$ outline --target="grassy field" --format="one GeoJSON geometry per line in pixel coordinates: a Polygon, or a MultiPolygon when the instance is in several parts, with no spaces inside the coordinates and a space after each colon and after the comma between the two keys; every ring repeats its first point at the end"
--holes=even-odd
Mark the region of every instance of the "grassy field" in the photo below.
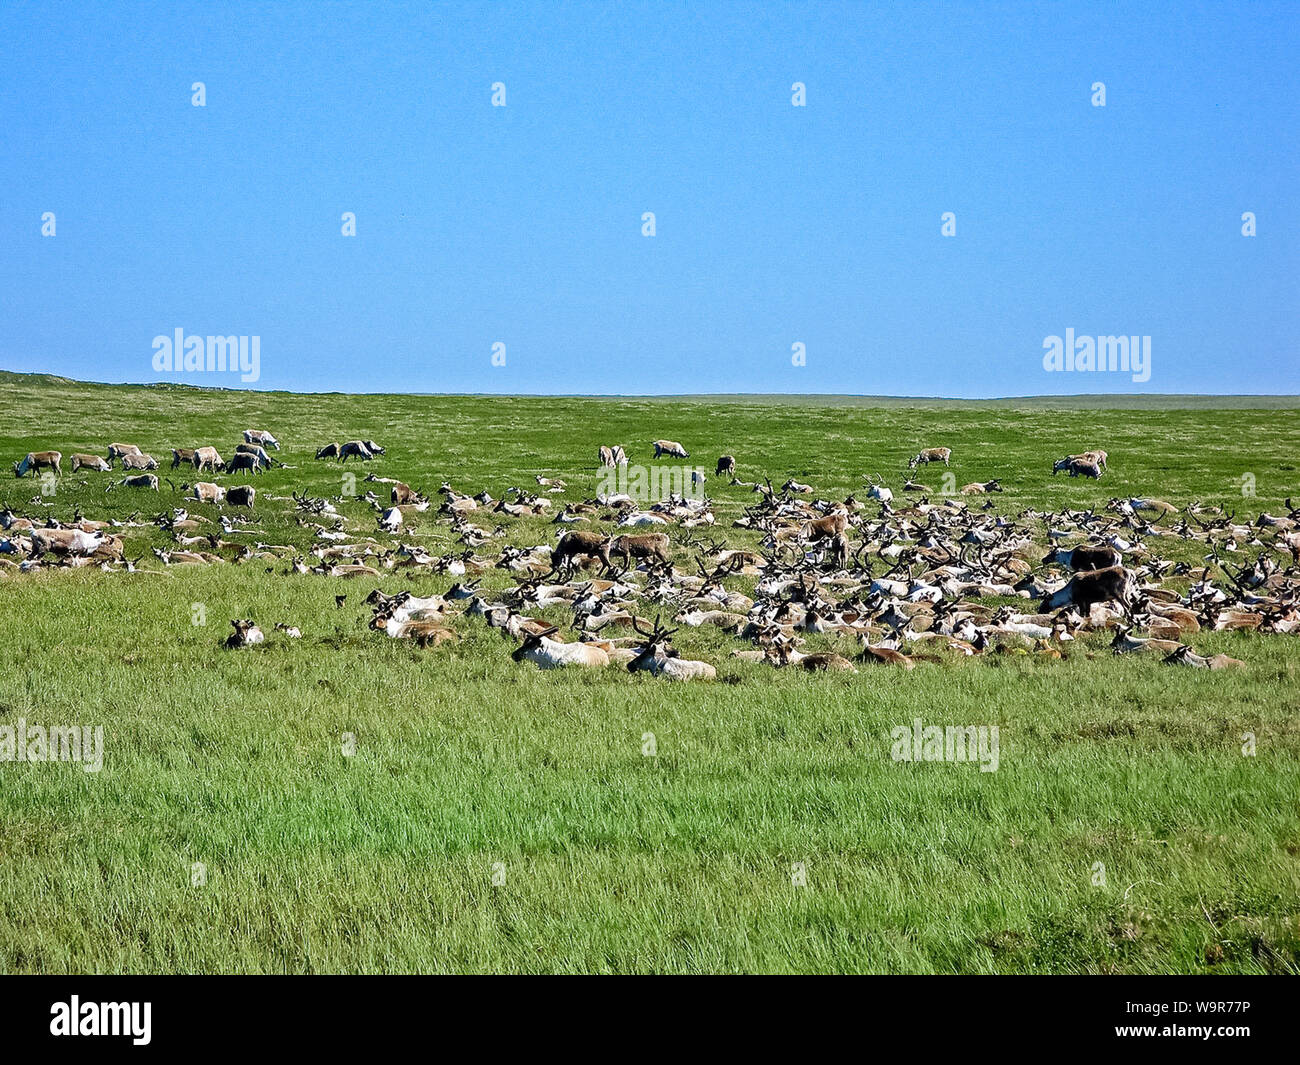
{"type": "MultiPolygon", "coordinates": [[[[1246,670],[1216,674],[1109,656],[1100,637],[1063,660],[1008,655],[846,675],[811,675],[728,659],[734,639],[683,628],[678,646],[719,666],[719,682],[672,685],[619,670],[549,674],[509,661],[511,645],[476,619],[458,622],[464,642],[424,651],[365,629],[367,583],[296,574],[265,563],[124,573],[0,570],[0,722],[103,725],[105,767],[0,762],[0,970],[8,972],[446,971],[649,972],[1300,972],[1300,644],[1293,637],[1198,634],[1195,649],[1244,658],[1246,670]],[[998,725],[1001,767],[893,762],[889,729],[919,717],[929,724],[998,725]],[[233,617],[257,618],[269,642],[238,654],[219,648],[233,617]],[[300,642],[271,633],[276,620],[300,626],[300,642]],[[1257,735],[1256,757],[1241,754],[1244,732],[1257,735]],[[342,755],[343,734],[356,735],[355,756],[342,755]]],[[[274,430],[290,466],[257,479],[260,495],[341,495],[343,473],[392,475],[431,492],[446,479],[465,492],[532,486],[535,473],[565,478],[570,500],[595,494],[597,444],[621,442],[643,463],[654,437],[681,439],[710,474],[718,453],[736,454],[742,478],[796,476],[839,498],[877,472],[897,487],[906,457],[923,446],[950,445],[958,484],[1000,477],[999,512],[1103,505],[1112,495],[1223,503],[1249,517],[1300,494],[1298,410],[1221,408],[1194,397],[1139,411],[1043,400],[999,404],[782,402],[767,397],[673,400],[304,395],[96,385],[0,375],[0,455],[10,462],[32,449],[99,452],[122,439],[162,457],[174,446],[214,443],[226,454],[247,426],[274,430]],[[1050,476],[1051,459],[1095,445],[1108,449],[1112,470],[1100,484],[1050,476]],[[389,449],[365,470],[312,460],[319,444],[369,436],[389,449]]],[[[110,474],[65,473],[54,495],[38,501],[39,481],[0,478],[0,504],[33,515],[151,518],[181,501],[178,493],[104,492],[110,474]]],[[[721,534],[737,547],[755,540],[728,525],[754,496],[710,478],[721,534]]],[[[311,544],[284,504],[260,500],[265,542],[311,544]]],[[[453,545],[430,511],[406,538],[441,554],[453,545]]],[[[388,574],[379,586],[445,592],[453,577],[388,574]]],[[[511,521],[511,543],[543,543],[552,525],[511,521]]],[[[350,499],[339,506],[355,528],[373,531],[373,512],[350,499]]],[[[132,558],[166,541],[150,528],[127,534],[132,558]]],[[[1197,558],[1195,545],[1161,546],[1170,557],[1197,558]]]]}

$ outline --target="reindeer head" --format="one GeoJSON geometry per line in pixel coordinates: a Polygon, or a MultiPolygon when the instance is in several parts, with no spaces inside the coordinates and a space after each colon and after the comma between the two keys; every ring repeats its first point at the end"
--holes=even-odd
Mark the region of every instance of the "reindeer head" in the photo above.
{"type": "Polygon", "coordinates": [[[553,626],[538,632],[529,632],[522,630],[523,642],[511,655],[512,660],[516,662],[523,662],[528,653],[543,646],[543,640],[550,637],[558,631],[558,627],[553,626]]]}

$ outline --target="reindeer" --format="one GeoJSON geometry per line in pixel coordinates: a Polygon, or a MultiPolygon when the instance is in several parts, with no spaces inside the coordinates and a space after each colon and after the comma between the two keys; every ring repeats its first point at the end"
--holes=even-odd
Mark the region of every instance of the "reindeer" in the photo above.
{"type": "Polygon", "coordinates": [[[993,479],[987,482],[967,484],[960,489],[960,494],[965,495],[982,494],[993,492],[1002,492],[1003,489],[997,479],[993,479]]]}
{"type": "Polygon", "coordinates": [[[633,619],[633,626],[637,633],[646,638],[646,643],[640,651],[627,665],[628,672],[648,672],[654,676],[662,676],[674,681],[698,679],[714,680],[717,676],[716,668],[707,662],[680,659],[668,643],[669,639],[677,630],[663,630],[657,617],[653,631],[647,632],[638,619],[633,619]]]}
{"type": "Polygon", "coordinates": [[[666,454],[673,457],[688,458],[689,454],[680,442],[660,439],[653,442],[654,456],[657,459],[666,454]]]}
{"type": "Polygon", "coordinates": [[[612,468],[615,466],[614,452],[611,447],[603,444],[599,446],[598,456],[598,460],[601,467],[612,468]]]}
{"type": "Polygon", "coordinates": [[[885,504],[892,503],[894,498],[892,490],[885,486],[882,479],[877,475],[872,475],[870,484],[867,490],[867,497],[878,502],[885,504]]]}
{"type": "Polygon", "coordinates": [[[135,470],[140,471],[157,470],[159,466],[158,461],[148,454],[138,453],[121,456],[122,470],[135,470]]]}
{"type": "Polygon", "coordinates": [[[21,478],[30,470],[38,471],[43,468],[51,469],[56,475],[61,475],[61,466],[62,454],[57,451],[44,451],[42,452],[30,452],[19,462],[14,464],[15,478],[21,478]]]}
{"type": "Polygon", "coordinates": [[[338,451],[338,457],[340,461],[345,463],[349,457],[355,457],[367,462],[373,458],[375,453],[365,442],[358,440],[343,443],[338,451]]]}
{"type": "Polygon", "coordinates": [[[31,544],[29,558],[38,559],[47,553],[63,556],[88,556],[94,553],[107,539],[106,535],[98,530],[90,532],[75,528],[33,528],[30,533],[31,544]]]}
{"type": "Polygon", "coordinates": [[[1245,662],[1222,653],[1209,657],[1203,657],[1194,653],[1189,645],[1180,645],[1162,661],[1165,665],[1175,665],[1212,670],[1219,670],[1233,668],[1244,668],[1245,662]]]}
{"type": "Polygon", "coordinates": [[[154,474],[145,473],[125,477],[116,483],[120,486],[134,488],[140,488],[157,491],[159,490],[159,477],[154,474]]]}
{"type": "Polygon", "coordinates": [[[665,564],[669,563],[668,553],[670,545],[669,537],[664,533],[639,534],[625,534],[615,537],[609,545],[609,556],[622,556],[624,569],[630,565],[633,558],[645,561],[653,559],[665,564]]]}
{"type": "Polygon", "coordinates": [[[1083,613],[1089,611],[1093,605],[1115,601],[1126,607],[1131,602],[1134,592],[1133,576],[1121,565],[1099,569],[1076,572],[1067,584],[1057,591],[1044,597],[1039,607],[1040,612],[1054,611],[1071,605],[1083,613]]]}
{"type": "Polygon", "coordinates": [[[230,488],[226,495],[226,501],[229,505],[249,508],[253,508],[257,490],[252,485],[237,485],[230,488]]]}
{"type": "Polygon", "coordinates": [[[280,444],[270,432],[262,430],[246,429],[242,435],[245,443],[269,447],[275,450],[280,450],[280,444]]]}
{"type": "Polygon", "coordinates": [[[599,532],[575,530],[564,533],[556,547],[551,553],[551,573],[558,572],[564,567],[580,559],[598,559],[608,570],[611,566],[610,550],[611,542],[610,538],[599,532]]]}
{"type": "Polygon", "coordinates": [[[191,448],[172,448],[172,461],[171,468],[175,469],[182,465],[192,466],[194,463],[195,449],[191,448]]]}
{"type": "Polygon", "coordinates": [[[221,504],[225,499],[226,490],[217,484],[206,482],[197,482],[192,487],[193,497],[200,502],[221,504]]]}
{"type": "Polygon", "coordinates": [[[951,449],[946,447],[924,449],[908,461],[908,469],[914,469],[920,465],[935,462],[941,462],[946,466],[950,465],[951,449]]]}
{"type": "Polygon", "coordinates": [[[98,472],[108,471],[112,468],[105,459],[97,455],[81,453],[74,453],[71,457],[71,471],[74,472],[81,468],[85,468],[98,472]]]}
{"type": "Polygon", "coordinates": [[[1054,548],[1042,561],[1043,565],[1058,564],[1075,571],[1104,569],[1119,566],[1122,560],[1120,552],[1110,545],[1104,544],[1087,544],[1070,549],[1054,548]]]}
{"type": "Polygon", "coordinates": [[[235,630],[224,642],[224,646],[228,649],[240,649],[264,642],[265,638],[261,629],[251,620],[243,619],[239,620],[232,620],[231,623],[235,630]]]}
{"type": "Polygon", "coordinates": [[[127,454],[141,454],[141,449],[137,446],[132,444],[118,443],[111,443],[108,447],[107,460],[111,468],[114,461],[127,454]]]}
{"type": "Polygon", "coordinates": [[[341,445],[337,443],[330,443],[318,449],[315,454],[316,460],[331,458],[338,458],[340,454],[341,445]]]}
{"type": "Polygon", "coordinates": [[[245,452],[238,452],[233,454],[230,462],[226,468],[229,473],[234,473],[244,470],[260,475],[263,468],[261,459],[256,455],[245,452]]]}
{"type": "Polygon", "coordinates": [[[715,476],[719,476],[725,473],[730,476],[733,480],[736,478],[736,461],[733,455],[726,454],[719,457],[716,467],[715,476]]]}
{"type": "Polygon", "coordinates": [[[1124,624],[1116,625],[1116,634],[1111,644],[1112,652],[1117,655],[1121,654],[1158,652],[1168,655],[1178,650],[1181,645],[1177,639],[1141,638],[1131,636],[1131,627],[1124,624]]]}
{"type": "Polygon", "coordinates": [[[225,463],[215,448],[210,446],[203,446],[195,449],[192,462],[195,469],[201,473],[205,468],[215,472],[225,468],[225,463]]]}
{"type": "Polygon", "coordinates": [[[542,669],[555,669],[573,666],[584,667],[602,667],[610,664],[609,655],[602,648],[586,643],[566,643],[549,638],[559,630],[556,626],[550,626],[536,632],[520,631],[523,635],[523,642],[510,656],[517,663],[527,661],[542,669]]]}
{"type": "Polygon", "coordinates": [[[1085,476],[1094,479],[1099,479],[1102,475],[1102,468],[1098,463],[1088,461],[1081,457],[1068,457],[1053,463],[1053,476],[1060,472],[1065,471],[1071,477],[1085,476]]]}
{"type": "Polygon", "coordinates": [[[390,502],[395,505],[409,505],[427,502],[426,497],[410,488],[407,484],[399,481],[394,483],[390,491],[390,502]]]}

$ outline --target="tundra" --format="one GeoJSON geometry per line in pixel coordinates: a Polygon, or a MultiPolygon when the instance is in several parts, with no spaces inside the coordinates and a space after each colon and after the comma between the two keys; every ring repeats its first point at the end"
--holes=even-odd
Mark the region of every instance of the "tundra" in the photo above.
{"type": "Polygon", "coordinates": [[[215,448],[210,446],[204,446],[195,449],[193,460],[194,468],[201,472],[206,468],[214,472],[224,468],[224,462],[215,448]]]}
{"type": "Polygon", "coordinates": [[[122,456],[122,470],[157,470],[159,466],[158,462],[150,455],[142,453],[130,454],[122,456]]]}
{"type": "Polygon", "coordinates": [[[607,569],[611,566],[610,552],[611,540],[599,532],[571,531],[564,534],[551,554],[552,571],[559,571],[563,565],[577,559],[599,559],[607,569]]]}
{"type": "Polygon", "coordinates": [[[1044,565],[1059,564],[1076,571],[1105,569],[1121,565],[1121,553],[1107,544],[1088,544],[1069,549],[1058,548],[1050,551],[1043,561],[1044,565]]]}
{"type": "Polygon", "coordinates": [[[630,563],[632,559],[648,560],[653,558],[665,563],[669,562],[668,553],[670,542],[668,536],[662,533],[636,535],[624,534],[614,538],[609,549],[609,556],[622,556],[625,569],[630,563]]]}
{"type": "Polygon", "coordinates": [[[263,447],[269,447],[275,450],[280,450],[280,444],[270,432],[262,430],[247,429],[243,431],[243,438],[246,443],[259,445],[263,447]]]}
{"type": "Polygon", "coordinates": [[[43,468],[51,469],[56,475],[61,475],[61,464],[62,454],[57,451],[30,452],[19,462],[14,464],[15,478],[21,478],[30,470],[38,471],[43,468]]]}
{"type": "Polygon", "coordinates": [[[102,472],[111,469],[109,463],[101,456],[81,453],[76,453],[71,456],[71,468],[73,472],[81,468],[102,472]]]}
{"type": "Polygon", "coordinates": [[[654,454],[655,459],[665,455],[684,458],[689,457],[689,454],[683,446],[679,442],[661,439],[653,442],[654,454]]]}
{"type": "Polygon", "coordinates": [[[924,449],[908,461],[908,469],[915,469],[918,465],[941,461],[945,466],[950,465],[951,449],[946,447],[924,449]]]}
{"type": "Polygon", "coordinates": [[[1045,596],[1039,607],[1040,612],[1054,611],[1063,607],[1072,606],[1085,613],[1094,605],[1114,600],[1127,606],[1133,595],[1133,577],[1121,564],[1101,569],[1076,572],[1069,582],[1062,588],[1045,596]]]}

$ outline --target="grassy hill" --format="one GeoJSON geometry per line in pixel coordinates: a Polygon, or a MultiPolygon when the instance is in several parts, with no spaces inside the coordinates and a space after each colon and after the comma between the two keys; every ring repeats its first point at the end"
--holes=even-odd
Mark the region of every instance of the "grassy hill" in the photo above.
{"type": "MultiPolygon", "coordinates": [[[[681,630],[681,652],[717,663],[719,682],[671,686],[620,670],[549,674],[509,661],[512,644],[474,619],[461,621],[462,642],[424,651],[367,630],[363,599],[376,582],[291,574],[271,563],[164,569],[149,552],[168,538],[155,526],[126,533],[141,573],[0,570],[0,722],[103,725],[105,766],[0,763],[0,971],[466,971],[1300,972],[1300,645],[1292,638],[1202,632],[1195,648],[1246,659],[1245,671],[1212,674],[1108,655],[1103,638],[1085,641],[1065,660],[1009,655],[839,676],[780,671],[727,657],[739,643],[715,631],[681,630]],[[1001,766],[894,763],[889,730],[919,717],[927,724],[998,725],[1001,766]],[[218,646],[238,617],[254,617],[269,633],[265,646],[233,654],[218,646]],[[301,627],[298,642],[271,633],[277,620],[301,627]],[[1255,757],[1241,754],[1245,732],[1258,737],[1255,757]]],[[[288,466],[257,479],[262,541],[313,546],[286,498],[294,491],[334,498],[353,529],[374,531],[364,473],[500,496],[540,474],[567,480],[566,501],[595,494],[597,444],[621,442],[642,463],[656,437],[682,440],[710,475],[718,453],[736,454],[743,479],[796,477],[841,498],[874,472],[897,487],[906,458],[924,446],[951,446],[955,484],[1000,477],[999,513],[1104,505],[1113,495],[1225,504],[1246,518],[1300,496],[1300,425],[1292,399],[1180,397],[1138,411],[1095,396],[974,403],[824,397],[554,398],[247,393],[178,387],[89,385],[40,375],[0,375],[0,455],[11,461],[32,449],[103,452],[109,441],[132,441],[162,459],[171,447],[213,443],[226,454],[248,426],[274,430],[288,466]],[[1099,483],[1050,476],[1051,459],[1097,445],[1110,451],[1111,472],[1099,483]],[[312,459],[321,443],[371,437],[388,453],[362,469],[312,459]]],[[[33,479],[0,478],[0,505],[33,515],[147,520],[184,501],[179,492],[105,491],[110,474],[66,473],[51,496],[33,479]]],[[[754,495],[710,478],[721,535],[737,547],[755,540],[729,524],[754,495]]],[[[430,512],[401,538],[442,554],[456,545],[430,512]]],[[[454,577],[390,572],[378,586],[444,593],[454,577]]],[[[546,543],[554,527],[541,520],[509,521],[509,543],[546,543]]],[[[1161,546],[1172,557],[1198,561],[1195,544],[1161,546]]],[[[939,492],[943,470],[919,475],[939,492]]]]}

